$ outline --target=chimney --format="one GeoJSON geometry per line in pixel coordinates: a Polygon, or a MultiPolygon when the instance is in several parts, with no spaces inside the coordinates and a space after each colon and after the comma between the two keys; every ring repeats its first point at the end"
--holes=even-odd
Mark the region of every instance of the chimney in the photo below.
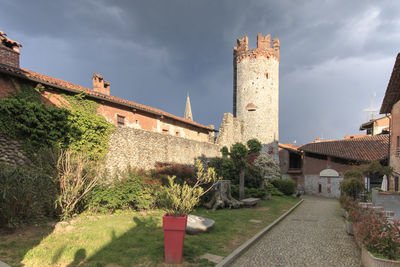
{"type": "Polygon", "coordinates": [[[99,74],[95,73],[94,73],[92,78],[93,86],[93,90],[99,93],[106,95],[110,95],[110,83],[104,80],[103,76],[99,74]]]}
{"type": "Polygon", "coordinates": [[[0,64],[3,64],[17,68],[21,67],[20,66],[19,61],[20,50],[18,49],[23,46],[19,43],[8,38],[6,34],[2,31],[0,29],[0,64]]]}

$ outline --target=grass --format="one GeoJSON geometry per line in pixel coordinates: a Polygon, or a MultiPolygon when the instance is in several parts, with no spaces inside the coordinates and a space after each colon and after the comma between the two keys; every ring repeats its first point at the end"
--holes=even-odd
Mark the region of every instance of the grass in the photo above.
{"type": "MultiPolygon", "coordinates": [[[[0,235],[0,259],[14,266],[73,266],[105,266],[109,267],[126,266],[163,266],[164,246],[163,240],[162,219],[163,211],[155,210],[146,214],[138,212],[128,211],[110,215],[80,215],[64,226],[59,225],[55,228],[48,224],[39,224],[19,229],[14,234],[0,235]]],[[[261,201],[257,207],[232,210],[227,209],[214,211],[210,211],[202,208],[195,210],[193,214],[206,217],[216,221],[214,229],[210,232],[197,235],[186,235],[184,246],[184,266],[213,266],[213,264],[198,257],[206,253],[209,253],[226,256],[260,230],[272,222],[299,201],[293,197],[275,197],[270,201],[261,201]],[[263,223],[251,223],[249,219],[259,220],[263,223]]]]}

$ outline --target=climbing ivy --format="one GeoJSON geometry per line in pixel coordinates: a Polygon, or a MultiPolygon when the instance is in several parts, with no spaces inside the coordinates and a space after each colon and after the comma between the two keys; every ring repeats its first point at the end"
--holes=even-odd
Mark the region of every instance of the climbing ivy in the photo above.
{"type": "Polygon", "coordinates": [[[99,104],[94,101],[86,99],[83,94],[78,94],[76,95],[62,95],[68,102],[70,106],[70,113],[68,117],[70,128],[67,136],[69,140],[69,148],[75,151],[83,152],[92,159],[102,159],[106,155],[108,148],[109,135],[115,128],[115,126],[109,122],[103,117],[99,116],[96,112],[99,104]]]}
{"type": "Polygon", "coordinates": [[[96,160],[104,158],[107,152],[108,147],[109,135],[114,130],[114,125],[110,123],[104,118],[96,114],[98,104],[94,101],[86,99],[83,94],[71,95],[62,95],[62,97],[68,101],[69,106],[60,108],[52,106],[46,106],[42,101],[42,97],[41,93],[44,88],[36,87],[28,83],[18,83],[14,80],[12,80],[15,89],[15,93],[11,93],[8,97],[0,100],[0,131],[19,141],[26,152],[31,156],[37,151],[44,147],[53,147],[73,150],[83,152],[91,159],[96,160]]]}
{"type": "Polygon", "coordinates": [[[69,111],[65,109],[61,109],[51,106],[45,106],[40,100],[40,90],[27,84],[21,84],[17,86],[14,80],[15,93],[11,93],[8,97],[0,100],[0,131],[15,139],[19,140],[25,151],[31,154],[44,146],[51,147],[61,147],[66,144],[65,136],[69,129],[68,119],[69,111]]]}

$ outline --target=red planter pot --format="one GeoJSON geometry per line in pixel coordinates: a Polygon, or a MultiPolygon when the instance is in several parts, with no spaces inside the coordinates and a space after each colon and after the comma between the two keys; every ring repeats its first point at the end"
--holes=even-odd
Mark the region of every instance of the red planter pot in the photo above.
{"type": "Polygon", "coordinates": [[[182,262],[182,256],[184,241],[184,237],[186,229],[187,221],[187,215],[180,217],[176,217],[166,214],[163,218],[164,239],[165,247],[165,263],[170,264],[178,264],[182,262]]]}

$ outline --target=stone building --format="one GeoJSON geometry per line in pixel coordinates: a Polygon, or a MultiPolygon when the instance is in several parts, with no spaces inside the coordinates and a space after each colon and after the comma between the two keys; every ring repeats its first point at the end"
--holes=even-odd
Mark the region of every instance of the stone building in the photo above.
{"type": "Polygon", "coordinates": [[[116,97],[111,95],[110,83],[105,80],[103,76],[95,73],[92,78],[93,88],[86,88],[82,86],[70,83],[66,81],[34,72],[26,69],[20,68],[19,61],[20,52],[19,51],[20,44],[7,38],[4,32],[0,32],[0,67],[0,97],[6,97],[10,92],[14,91],[13,81],[16,80],[26,82],[35,86],[39,84],[45,88],[42,94],[45,101],[58,106],[62,106],[65,101],[61,94],[72,94],[83,93],[88,98],[96,101],[99,105],[97,113],[105,118],[110,122],[118,126],[139,129],[177,136],[202,142],[209,142],[211,137],[216,131],[211,127],[200,124],[193,121],[189,102],[190,117],[185,118],[174,115],[158,109],[116,97]]]}
{"type": "MultiPolygon", "coordinates": [[[[349,138],[338,140],[314,142],[301,146],[295,146],[288,144],[279,144],[280,167],[283,174],[283,178],[296,180],[298,190],[304,190],[306,194],[319,195],[329,197],[340,197],[340,192],[339,187],[340,183],[343,179],[344,172],[351,169],[356,165],[378,161],[386,165],[389,143],[389,135],[377,135],[355,138],[349,138]]],[[[382,181],[382,177],[375,177],[366,180],[366,184],[368,188],[379,187],[382,181]]]]}
{"type": "MultiPolygon", "coordinates": [[[[106,164],[111,171],[124,168],[129,165],[146,169],[153,168],[159,162],[173,162],[185,164],[193,164],[195,159],[202,156],[213,157],[220,155],[220,145],[216,144],[214,134],[217,130],[212,126],[203,125],[194,121],[189,98],[187,98],[185,117],[179,117],[156,108],[125,100],[112,95],[110,83],[105,80],[102,75],[94,73],[92,79],[93,88],[88,88],[46,75],[34,72],[20,67],[20,44],[8,38],[5,33],[0,31],[0,98],[4,98],[21,86],[26,85],[33,89],[40,88],[43,102],[47,105],[62,107],[70,105],[63,96],[67,95],[84,94],[86,98],[98,102],[97,114],[102,116],[117,126],[115,131],[111,136],[109,147],[109,152],[106,158],[106,164]]],[[[0,133],[0,152],[2,152],[0,159],[5,158],[7,163],[16,164],[27,162],[17,144],[5,135],[0,133]]]]}
{"type": "Polygon", "coordinates": [[[400,183],[400,52],[397,56],[394,66],[386,91],[385,96],[382,103],[380,111],[381,114],[391,115],[390,130],[390,145],[389,160],[389,164],[393,169],[393,174],[388,180],[388,189],[391,190],[399,191],[400,187],[399,185],[400,183]]]}
{"type": "Polygon", "coordinates": [[[280,43],[278,38],[274,39],[271,46],[271,35],[264,36],[258,33],[257,38],[257,47],[254,49],[248,49],[248,37],[246,36],[237,40],[237,44],[234,48],[234,57],[233,61],[234,69],[233,96],[233,112],[234,116],[243,121],[242,142],[246,143],[248,139],[257,138],[263,145],[263,151],[267,152],[277,161],[279,160],[278,149],[279,132],[278,128],[279,122],[279,57],[280,43]]]}

